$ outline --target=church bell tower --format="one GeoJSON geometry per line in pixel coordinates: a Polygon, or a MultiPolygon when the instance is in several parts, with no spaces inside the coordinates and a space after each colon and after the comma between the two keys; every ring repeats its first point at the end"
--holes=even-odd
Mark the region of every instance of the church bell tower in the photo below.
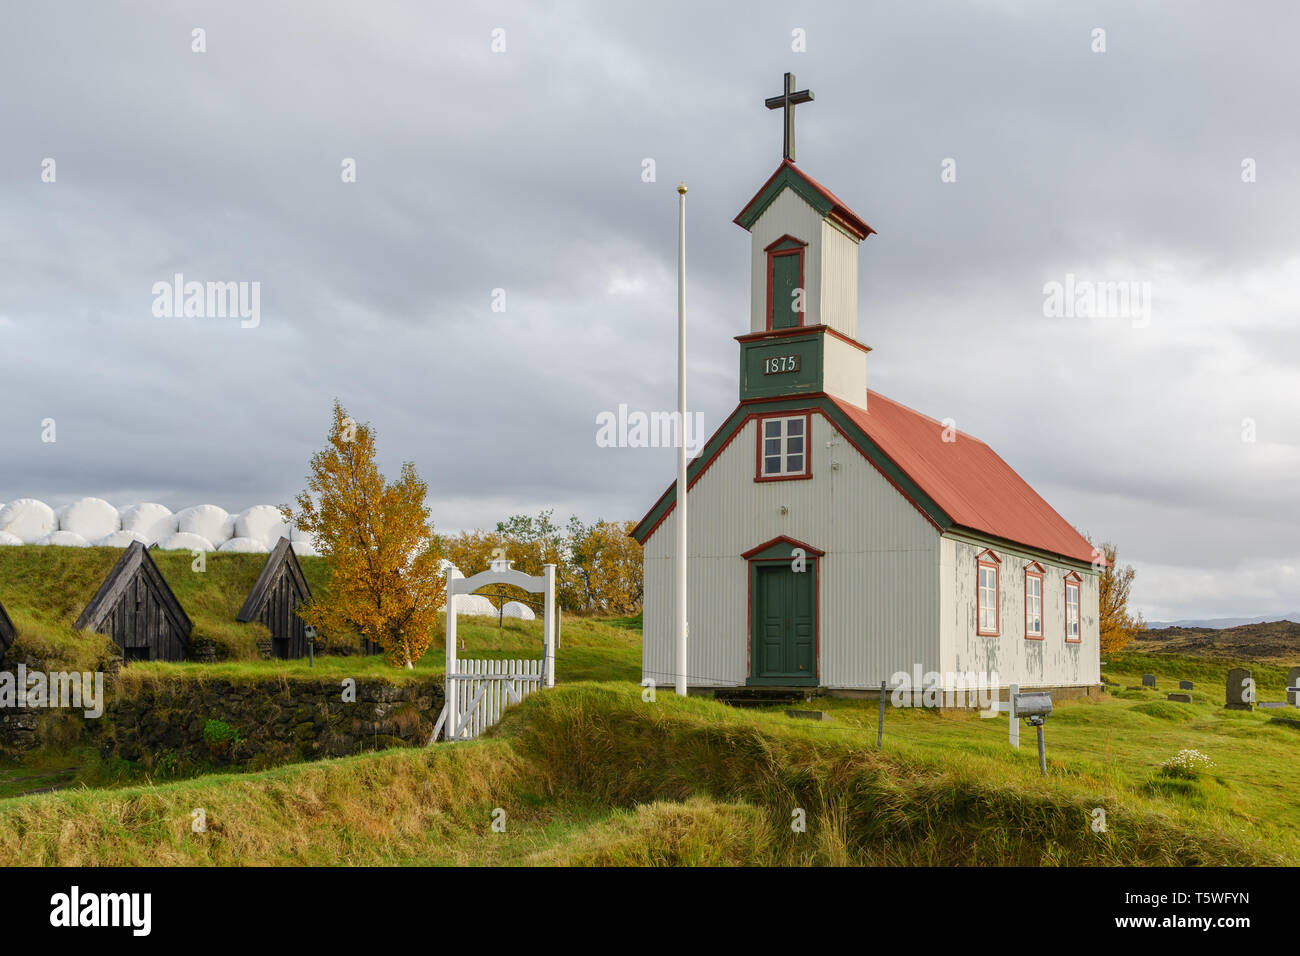
{"type": "Polygon", "coordinates": [[[810,90],[795,91],[794,75],[786,73],[784,94],[766,100],[767,107],[785,111],[784,157],[781,165],[733,221],[752,234],[750,332],[740,336],[740,400],[826,393],[843,402],[866,408],[866,346],[857,341],[857,245],[875,231],[832,193],[795,166],[794,106],[814,99],[810,90]]]}

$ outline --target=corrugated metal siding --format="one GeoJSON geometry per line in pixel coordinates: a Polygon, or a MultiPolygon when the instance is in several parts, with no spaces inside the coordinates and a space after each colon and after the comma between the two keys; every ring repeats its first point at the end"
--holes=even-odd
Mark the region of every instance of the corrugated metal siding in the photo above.
{"type": "Polygon", "coordinates": [[[856,338],[858,317],[857,306],[858,243],[828,221],[823,219],[820,230],[822,264],[820,293],[821,299],[820,321],[851,338],[856,338]]]}
{"type": "MultiPolygon", "coordinates": [[[[939,533],[817,412],[812,417],[813,479],[755,483],[756,423],[749,421],[690,491],[688,552],[691,686],[744,685],[749,667],[748,566],[741,553],[784,534],[826,551],[819,563],[819,671],[822,687],[871,688],[898,670],[939,667],[939,533]]],[[[662,685],[673,682],[674,593],[672,567],[677,513],[675,509],[653,534],[645,549],[644,675],[662,685]]]]}
{"type": "Polygon", "coordinates": [[[754,225],[752,232],[751,297],[751,332],[766,330],[767,280],[767,257],[764,248],[787,233],[808,244],[804,257],[805,293],[805,324],[814,324],[818,321],[821,267],[821,240],[822,220],[821,215],[790,189],[785,189],[771,204],[754,225]]]}
{"type": "Polygon", "coordinates": [[[1037,558],[1043,569],[1043,640],[1025,639],[1024,569],[1033,558],[997,548],[990,549],[1001,559],[999,587],[1000,633],[997,637],[977,635],[976,558],[987,546],[945,536],[943,547],[943,589],[952,599],[945,600],[942,632],[944,671],[986,673],[996,671],[1003,686],[1014,682],[1026,686],[1089,686],[1100,682],[1098,574],[1080,570],[1080,643],[1065,643],[1064,576],[1075,569],[1037,558]]]}

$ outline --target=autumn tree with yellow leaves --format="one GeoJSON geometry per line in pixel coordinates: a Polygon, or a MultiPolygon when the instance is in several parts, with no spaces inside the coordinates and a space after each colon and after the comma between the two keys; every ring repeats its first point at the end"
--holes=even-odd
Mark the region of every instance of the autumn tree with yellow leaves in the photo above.
{"type": "MultiPolygon", "coordinates": [[[[514,568],[530,575],[540,575],[545,563],[556,564],[556,596],[558,605],[568,610],[588,613],[633,614],[641,610],[643,595],[643,562],[641,545],[628,534],[636,522],[610,522],[601,520],[587,525],[575,516],[562,528],[555,523],[549,510],[533,516],[515,515],[497,523],[494,531],[466,531],[446,539],[445,556],[467,576],[487,568],[491,560],[500,557],[511,561],[514,568]]],[[[495,601],[506,600],[536,601],[536,595],[526,595],[512,587],[491,587],[486,595],[495,601]]]]}
{"type": "Polygon", "coordinates": [[[1147,627],[1140,612],[1135,614],[1129,611],[1128,603],[1136,571],[1131,565],[1119,566],[1117,559],[1117,548],[1114,544],[1108,542],[1094,546],[1095,552],[1105,560],[1105,566],[1099,569],[1099,616],[1100,650],[1103,655],[1117,654],[1147,627]]]}
{"type": "Polygon", "coordinates": [[[297,496],[297,510],[282,505],[284,519],[313,536],[328,569],[329,589],[301,614],[305,622],[333,635],[353,631],[381,646],[390,664],[412,668],[431,645],[445,599],[445,582],[439,570],[438,542],[425,502],[427,487],[410,462],[403,463],[399,479],[388,482],[375,462],[375,435],[371,426],[354,422],[339,402],[335,401],[327,447],[312,457],[308,488],[297,496]]]}
{"type": "Polygon", "coordinates": [[[584,601],[581,606],[604,613],[617,614],[632,614],[641,610],[643,597],[643,563],[642,546],[629,535],[636,522],[609,522],[601,520],[585,526],[575,519],[570,524],[569,547],[573,575],[582,590],[584,601]]]}

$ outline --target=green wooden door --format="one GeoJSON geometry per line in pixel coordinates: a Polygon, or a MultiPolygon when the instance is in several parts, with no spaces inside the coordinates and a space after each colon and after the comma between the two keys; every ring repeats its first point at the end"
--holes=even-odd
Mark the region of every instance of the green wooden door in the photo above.
{"type": "Polygon", "coordinates": [[[753,568],[751,620],[753,629],[751,658],[753,663],[752,684],[816,685],[816,563],[810,561],[806,571],[794,572],[787,561],[776,564],[755,564],[753,568]]]}
{"type": "Polygon", "coordinates": [[[802,252],[772,256],[771,313],[771,328],[776,329],[791,328],[802,324],[802,316],[794,307],[797,303],[795,295],[800,285],[802,262],[802,252]]]}

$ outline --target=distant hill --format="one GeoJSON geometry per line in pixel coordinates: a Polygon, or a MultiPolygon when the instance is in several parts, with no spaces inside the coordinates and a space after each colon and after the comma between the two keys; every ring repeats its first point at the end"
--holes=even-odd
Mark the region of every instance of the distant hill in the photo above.
{"type": "Polygon", "coordinates": [[[1249,623],[1228,627],[1201,626],[1150,628],[1138,635],[1132,649],[1158,653],[1175,653],[1206,657],[1281,663],[1300,666],[1300,623],[1285,620],[1249,623]]]}
{"type": "Polygon", "coordinates": [[[1220,629],[1236,627],[1242,625],[1283,621],[1300,622],[1300,611],[1287,612],[1289,613],[1248,617],[1200,619],[1189,619],[1173,621],[1151,621],[1146,623],[1149,630],[1169,628],[1201,628],[1220,629]]]}

